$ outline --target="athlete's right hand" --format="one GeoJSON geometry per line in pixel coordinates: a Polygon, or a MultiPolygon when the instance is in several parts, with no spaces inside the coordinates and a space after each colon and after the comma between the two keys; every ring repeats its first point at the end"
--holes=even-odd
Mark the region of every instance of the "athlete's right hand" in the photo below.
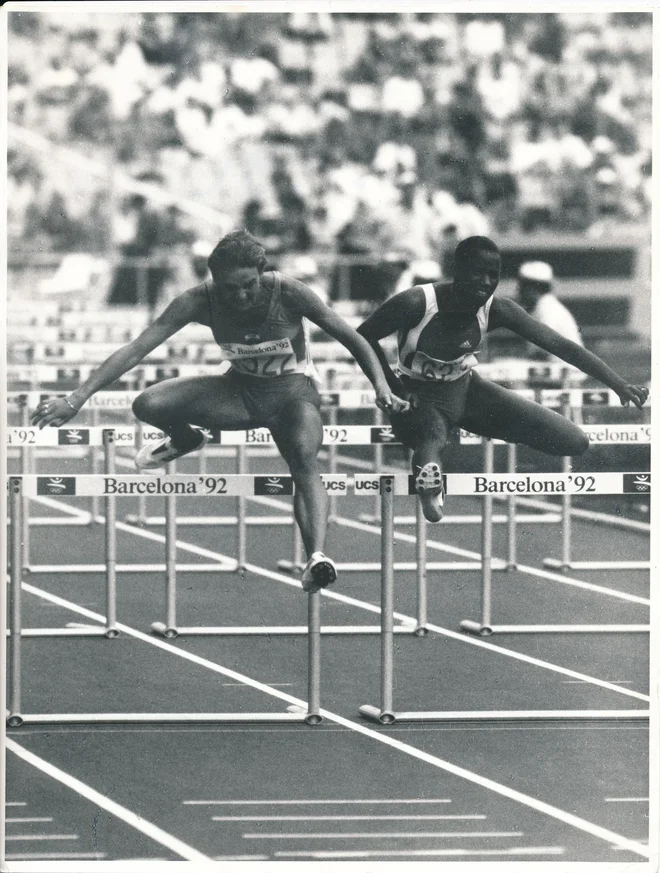
{"type": "Polygon", "coordinates": [[[648,398],[649,394],[649,389],[644,386],[639,386],[627,384],[621,389],[617,389],[617,393],[623,406],[628,406],[631,400],[640,410],[648,398]]]}
{"type": "Polygon", "coordinates": [[[58,426],[64,424],[76,416],[79,410],[73,407],[63,397],[55,398],[55,397],[41,402],[34,412],[31,417],[31,425],[37,425],[41,430],[45,425],[58,426]]]}
{"type": "Polygon", "coordinates": [[[389,413],[401,413],[406,412],[410,409],[410,405],[408,401],[404,400],[391,392],[389,385],[381,389],[376,388],[376,406],[381,409],[389,413]]]}

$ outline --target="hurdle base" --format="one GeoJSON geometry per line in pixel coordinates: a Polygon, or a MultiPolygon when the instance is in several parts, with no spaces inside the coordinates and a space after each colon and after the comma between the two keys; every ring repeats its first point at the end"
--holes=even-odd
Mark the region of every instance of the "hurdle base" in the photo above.
{"type": "MultiPolygon", "coordinates": [[[[23,568],[24,573],[35,575],[47,574],[104,573],[107,569],[105,564],[70,564],[68,565],[30,565],[23,568]]],[[[233,573],[240,569],[236,561],[224,563],[184,563],[175,565],[175,571],[180,572],[200,572],[209,573],[220,572],[233,573]]],[[[146,573],[167,573],[167,564],[116,564],[115,572],[146,573]]]]}
{"type": "MultiPolygon", "coordinates": [[[[237,518],[230,516],[211,516],[205,517],[183,516],[177,519],[177,527],[184,526],[237,526],[237,518]]],[[[291,526],[294,518],[285,516],[265,516],[249,516],[244,520],[247,526],[291,526]]],[[[143,518],[133,515],[126,515],[123,521],[133,526],[145,527],[165,525],[165,516],[147,516],[143,518]]]]}
{"type": "Polygon", "coordinates": [[[649,710],[559,710],[501,711],[456,711],[384,712],[373,706],[366,705],[359,708],[360,713],[369,719],[378,721],[382,724],[409,722],[497,722],[518,721],[527,722],[597,720],[620,720],[633,721],[649,719],[649,710]]]}
{"type": "Polygon", "coordinates": [[[302,712],[266,713],[129,713],[56,713],[20,715],[13,713],[7,719],[8,726],[17,727],[26,724],[57,724],[162,723],[316,723],[307,721],[308,714],[302,712]]]}
{"type": "Polygon", "coordinates": [[[293,562],[289,560],[279,560],[277,563],[277,568],[283,570],[292,574],[297,574],[302,573],[305,565],[293,562]]]}
{"type": "Polygon", "coordinates": [[[369,705],[364,705],[359,707],[359,711],[362,715],[371,720],[385,725],[392,724],[399,719],[395,713],[388,710],[382,710],[377,707],[369,705]]]}
{"type": "Polygon", "coordinates": [[[552,558],[545,558],[542,563],[546,567],[554,569],[558,569],[564,572],[571,570],[633,570],[637,569],[642,570],[650,570],[650,561],[575,561],[563,562],[560,560],[552,558]]]}
{"type": "Polygon", "coordinates": [[[287,706],[287,713],[302,715],[306,724],[312,726],[320,724],[323,720],[322,715],[317,711],[311,712],[300,706],[295,704],[287,706]]]}
{"type": "MultiPolygon", "coordinates": [[[[60,637],[79,637],[106,636],[109,629],[101,626],[90,626],[88,627],[43,628],[23,628],[20,634],[22,638],[37,638],[60,637]]],[[[7,637],[10,637],[12,632],[8,629],[6,633],[7,637]]]]}
{"type": "Polygon", "coordinates": [[[493,634],[493,628],[489,625],[483,625],[478,622],[467,620],[460,622],[460,629],[467,633],[480,636],[489,636],[493,634]]]}
{"type": "MultiPolygon", "coordinates": [[[[169,639],[174,639],[180,636],[267,636],[308,635],[309,631],[307,626],[203,626],[181,627],[168,626],[160,621],[151,624],[151,632],[169,639]]],[[[325,625],[320,627],[320,633],[324,635],[343,635],[380,634],[382,629],[379,625],[325,625]]],[[[394,627],[392,632],[400,634],[417,634],[418,629],[412,624],[402,624],[394,627]]],[[[428,632],[424,627],[423,632],[428,632]]]]}
{"type": "MultiPolygon", "coordinates": [[[[516,523],[526,524],[543,523],[559,523],[562,519],[558,513],[545,513],[543,514],[520,514],[515,517],[516,523]]],[[[482,516],[474,514],[464,515],[445,515],[442,520],[442,525],[451,524],[461,525],[482,523],[482,516]]],[[[394,516],[394,525],[407,526],[416,526],[416,516],[394,516]]],[[[361,522],[376,524],[380,523],[380,517],[364,513],[357,516],[361,522]]],[[[509,522],[508,516],[501,514],[495,514],[492,521],[493,524],[504,524],[509,522]]]]}
{"type": "Polygon", "coordinates": [[[609,624],[578,625],[580,624],[548,625],[493,625],[485,629],[476,622],[463,621],[460,629],[470,633],[486,636],[497,634],[525,634],[548,633],[641,633],[650,632],[650,625],[638,624],[609,624]]]}

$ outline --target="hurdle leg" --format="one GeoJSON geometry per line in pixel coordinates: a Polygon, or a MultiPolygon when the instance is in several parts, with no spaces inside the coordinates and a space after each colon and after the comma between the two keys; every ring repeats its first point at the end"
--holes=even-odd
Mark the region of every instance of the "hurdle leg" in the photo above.
{"type": "MultiPolygon", "coordinates": [[[[551,567],[566,572],[572,567],[571,554],[572,522],[571,518],[572,500],[571,495],[566,493],[562,495],[561,526],[562,538],[561,559],[546,558],[543,562],[544,566],[551,567]]],[[[571,457],[562,457],[562,473],[569,474],[572,469],[571,457]]]]}
{"type": "MultiPolygon", "coordinates": [[[[100,500],[98,495],[93,495],[90,499],[90,510],[91,514],[89,523],[94,524],[96,520],[100,515],[100,500]]],[[[90,447],[91,471],[93,475],[101,473],[99,453],[96,446],[90,447]]],[[[99,426],[100,420],[99,411],[96,407],[91,410],[91,426],[95,427],[99,426]]]]}
{"type": "MultiPolygon", "coordinates": [[[[491,494],[486,494],[483,498],[481,538],[482,602],[480,623],[467,620],[460,623],[461,630],[485,636],[492,634],[491,617],[492,582],[492,570],[493,498],[491,494]]],[[[486,474],[493,473],[493,462],[494,448],[492,440],[486,439],[484,443],[484,470],[486,474]]]]}
{"type": "Polygon", "coordinates": [[[21,611],[23,555],[21,539],[23,527],[23,508],[25,499],[22,495],[21,479],[13,477],[10,479],[9,498],[9,514],[11,522],[9,532],[9,571],[10,583],[9,590],[10,604],[9,608],[10,634],[8,642],[11,681],[9,688],[8,713],[7,724],[12,727],[21,725],[23,721],[20,713],[21,709],[21,650],[22,620],[21,611]]]}
{"type": "Polygon", "coordinates": [[[395,720],[393,709],[393,664],[394,642],[393,619],[394,597],[393,545],[394,489],[394,482],[392,478],[383,476],[380,480],[381,508],[381,688],[381,709],[369,705],[361,706],[358,710],[364,715],[383,724],[392,724],[395,720]]]}
{"type": "MultiPolygon", "coordinates": [[[[237,496],[237,571],[244,573],[247,562],[247,549],[246,498],[243,494],[237,496]]],[[[247,466],[246,449],[244,445],[237,446],[237,472],[242,475],[247,473],[247,466]]]]}
{"type": "Polygon", "coordinates": [[[320,714],[320,657],[321,635],[321,615],[320,611],[321,595],[320,591],[308,595],[308,709],[305,719],[306,723],[312,725],[319,724],[323,718],[320,714]]]}
{"type": "MultiPolygon", "coordinates": [[[[116,627],[116,610],[117,588],[116,580],[117,564],[117,548],[116,531],[117,515],[115,495],[105,495],[105,535],[106,569],[106,629],[105,634],[109,639],[118,636],[119,632],[116,627]]],[[[116,447],[113,430],[106,430],[103,435],[103,442],[105,453],[105,475],[113,475],[116,470],[116,447]]]]}
{"type": "MultiPolygon", "coordinates": [[[[517,501],[516,496],[512,494],[507,499],[508,516],[507,521],[508,545],[508,552],[506,569],[510,570],[517,568],[517,501]]],[[[517,447],[515,443],[509,443],[507,446],[507,472],[513,474],[516,472],[517,460],[517,447]]]]}
{"type": "MultiPolygon", "coordinates": [[[[23,573],[29,573],[30,557],[30,528],[29,523],[30,507],[29,498],[22,496],[22,510],[20,514],[20,537],[22,553],[22,569],[23,573]]],[[[26,474],[36,472],[32,450],[26,446],[20,446],[20,472],[26,474]]],[[[29,405],[29,400],[27,395],[19,397],[21,413],[21,426],[26,428],[30,426],[29,405]]]]}
{"type": "MultiPolygon", "coordinates": [[[[337,471],[337,449],[336,445],[331,443],[328,447],[328,470],[329,474],[335,474],[337,471]]],[[[329,505],[328,522],[334,521],[337,516],[337,498],[335,494],[330,493],[329,498],[329,505]]],[[[328,421],[330,426],[336,428],[337,422],[337,407],[330,407],[328,415],[328,421]]]]}
{"type": "Polygon", "coordinates": [[[416,515],[416,568],[417,596],[417,625],[414,632],[416,636],[424,636],[428,633],[427,622],[427,558],[426,535],[426,521],[424,517],[420,500],[415,497],[416,515]]]}

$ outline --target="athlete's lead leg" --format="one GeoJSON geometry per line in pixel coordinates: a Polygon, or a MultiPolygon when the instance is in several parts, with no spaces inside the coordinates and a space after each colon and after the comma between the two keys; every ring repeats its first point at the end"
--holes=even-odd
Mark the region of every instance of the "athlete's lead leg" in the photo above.
{"type": "Polygon", "coordinates": [[[308,561],[302,577],[303,588],[311,593],[336,581],[336,567],[323,553],[327,529],[328,497],[321,477],[317,456],[323,441],[323,428],[319,411],[312,403],[302,400],[289,403],[284,407],[276,421],[271,423],[271,432],[280,452],[287,463],[295,484],[294,505],[294,514],[300,530],[308,561]]]}
{"type": "Polygon", "coordinates": [[[473,373],[467,397],[465,413],[460,423],[461,427],[485,437],[502,439],[508,442],[523,444],[553,456],[579,456],[589,448],[589,440],[582,430],[563,416],[517,395],[512,391],[482,378],[477,373],[473,373]]]}

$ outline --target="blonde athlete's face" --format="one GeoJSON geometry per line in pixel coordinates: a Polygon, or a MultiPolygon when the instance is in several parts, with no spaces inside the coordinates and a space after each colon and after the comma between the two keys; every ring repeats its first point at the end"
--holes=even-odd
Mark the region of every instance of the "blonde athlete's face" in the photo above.
{"type": "Polygon", "coordinates": [[[222,302],[230,308],[242,313],[247,313],[264,303],[265,294],[261,282],[261,275],[256,267],[237,267],[223,273],[221,277],[215,283],[220,295],[222,302]]]}

